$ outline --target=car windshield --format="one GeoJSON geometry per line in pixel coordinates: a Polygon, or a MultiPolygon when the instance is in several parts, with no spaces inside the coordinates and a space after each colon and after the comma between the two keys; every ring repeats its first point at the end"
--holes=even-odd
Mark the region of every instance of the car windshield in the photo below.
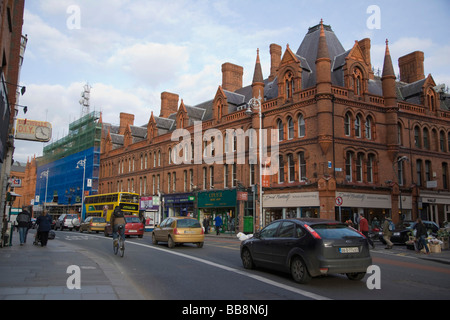
{"type": "Polygon", "coordinates": [[[93,218],[92,221],[96,223],[103,223],[107,221],[103,218],[93,218]]]}
{"type": "Polygon", "coordinates": [[[314,229],[323,239],[339,239],[351,237],[362,237],[357,231],[351,228],[344,224],[317,224],[309,226],[314,229]]]}
{"type": "Polygon", "coordinates": [[[140,221],[138,217],[125,217],[126,223],[140,223],[140,221]]]}
{"type": "Polygon", "coordinates": [[[198,220],[192,219],[179,219],[181,220],[177,220],[177,227],[180,228],[201,228],[201,226],[198,220]]]}
{"type": "Polygon", "coordinates": [[[78,216],[74,214],[70,214],[66,216],[66,219],[76,219],[77,217],[78,216]]]}

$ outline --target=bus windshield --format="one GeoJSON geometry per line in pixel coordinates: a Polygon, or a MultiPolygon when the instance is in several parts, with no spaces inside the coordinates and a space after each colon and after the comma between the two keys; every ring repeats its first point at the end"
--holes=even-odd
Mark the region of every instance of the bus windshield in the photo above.
{"type": "Polygon", "coordinates": [[[139,203],[139,197],[135,194],[121,193],[120,196],[120,202],[137,203],[139,203]]]}

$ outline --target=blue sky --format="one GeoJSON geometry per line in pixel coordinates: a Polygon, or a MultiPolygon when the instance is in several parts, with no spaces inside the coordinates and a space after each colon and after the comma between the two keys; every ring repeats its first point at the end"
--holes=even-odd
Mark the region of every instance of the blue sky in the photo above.
{"type": "MultiPolygon", "coordinates": [[[[419,49],[425,53],[425,75],[431,73],[436,83],[450,85],[449,0],[346,1],[320,0],[316,1],[213,0],[26,0],[23,33],[29,36],[20,82],[28,88],[26,94],[20,98],[20,104],[29,106],[25,117],[21,111],[18,117],[52,122],[53,128],[53,139],[61,138],[68,133],[68,124],[80,116],[81,108],[78,102],[85,83],[91,84],[91,110],[102,111],[104,121],[118,125],[120,111],[135,114],[135,125],[146,125],[152,111],[159,116],[161,91],[177,93],[186,105],[194,105],[213,98],[221,81],[221,64],[231,62],[244,67],[244,86],[251,83],[256,55],[259,47],[264,77],[268,76],[270,68],[269,44],[278,43],[285,50],[287,44],[296,52],[309,27],[316,25],[323,19],[325,24],[329,24],[345,48],[350,49],[356,40],[370,37],[372,66],[382,69],[386,37],[389,41],[394,67],[398,73],[398,57],[419,49]],[[379,28],[369,28],[374,12],[367,9],[374,4],[379,10],[379,28]]],[[[42,155],[43,143],[17,141],[14,159],[25,163],[29,157],[42,155]]]]}

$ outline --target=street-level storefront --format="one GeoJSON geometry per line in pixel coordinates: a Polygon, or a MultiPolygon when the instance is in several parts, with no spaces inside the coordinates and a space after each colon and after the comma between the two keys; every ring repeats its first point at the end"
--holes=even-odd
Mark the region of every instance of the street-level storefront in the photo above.
{"type": "Polygon", "coordinates": [[[288,193],[266,194],[263,195],[263,226],[264,226],[275,220],[285,218],[298,218],[303,217],[320,218],[320,207],[319,192],[303,192],[301,193],[288,193]]]}
{"type": "MultiPolygon", "coordinates": [[[[362,213],[372,227],[378,227],[387,215],[391,218],[391,210],[392,206],[391,199],[391,195],[387,194],[364,193],[342,192],[336,192],[336,202],[337,204],[335,212],[335,220],[343,222],[350,220],[355,226],[359,220],[358,215],[362,213]]],[[[411,197],[402,196],[403,204],[403,212],[410,212],[412,207],[411,201],[411,197]]]]}
{"type": "Polygon", "coordinates": [[[194,214],[194,205],[195,197],[193,193],[179,193],[177,194],[168,194],[162,196],[163,202],[163,219],[167,217],[176,216],[185,216],[196,217],[194,214]]]}
{"type": "Polygon", "coordinates": [[[210,232],[214,232],[214,220],[217,216],[221,217],[223,224],[221,232],[235,232],[235,227],[238,222],[237,207],[237,189],[225,189],[223,190],[202,191],[197,193],[198,200],[197,204],[198,206],[200,222],[203,222],[205,218],[209,220],[210,232]]]}
{"type": "Polygon", "coordinates": [[[436,223],[440,226],[443,227],[445,221],[450,221],[450,193],[446,192],[420,191],[420,194],[418,206],[420,211],[420,217],[424,220],[434,221],[436,223]]]}

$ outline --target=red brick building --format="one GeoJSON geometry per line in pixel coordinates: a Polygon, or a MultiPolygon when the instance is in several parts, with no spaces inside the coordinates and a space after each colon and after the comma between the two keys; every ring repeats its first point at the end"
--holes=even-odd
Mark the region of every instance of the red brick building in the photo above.
{"type": "Polygon", "coordinates": [[[331,27],[321,23],[308,30],[297,51],[270,44],[271,70],[267,78],[263,77],[258,50],[252,84],[243,86],[243,68],[230,63],[222,64],[223,80],[212,99],[192,106],[175,94],[167,92],[161,93],[161,111],[159,116],[149,115],[148,123],[135,125],[134,115],[121,113],[119,126],[104,124],[102,142],[99,189],[101,193],[132,190],[144,195],[161,195],[164,216],[190,214],[200,217],[222,215],[228,225],[238,224],[238,230],[246,230],[245,224],[253,220],[258,228],[277,218],[306,216],[345,220],[363,212],[370,222],[383,219],[385,214],[392,216],[395,222],[420,216],[441,223],[450,217],[450,97],[437,86],[431,75],[424,76],[423,52],[414,52],[399,59],[400,79],[396,79],[387,41],[382,76],[375,76],[371,64],[370,39],[357,40],[352,48],[344,49],[331,27]],[[279,150],[278,173],[265,179],[262,201],[259,190],[259,164],[250,164],[251,150],[257,136],[247,138],[245,151],[237,149],[233,139],[226,141],[226,129],[259,130],[258,110],[246,113],[250,99],[260,97],[262,101],[262,128],[274,130],[278,134],[279,150]],[[185,129],[194,137],[195,121],[201,121],[203,135],[213,129],[222,134],[200,140],[194,140],[181,151],[175,149],[181,140],[171,141],[172,133],[181,128],[185,129]],[[190,161],[174,164],[173,153],[190,160],[197,154],[203,155],[201,165],[190,161]],[[210,158],[221,154],[224,150],[223,161],[207,162],[210,158]],[[245,163],[236,163],[239,155],[245,155],[245,163]],[[225,160],[225,155],[235,159],[234,164],[225,160]]]}

